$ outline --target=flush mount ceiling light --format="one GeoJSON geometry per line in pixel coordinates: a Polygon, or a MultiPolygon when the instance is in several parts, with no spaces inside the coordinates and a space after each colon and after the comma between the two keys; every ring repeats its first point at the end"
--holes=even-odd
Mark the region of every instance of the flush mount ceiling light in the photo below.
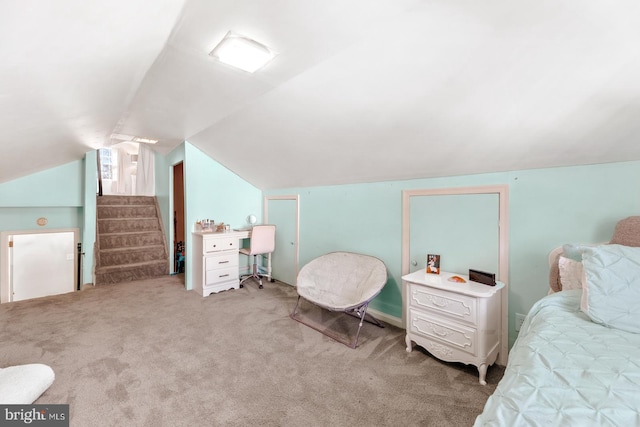
{"type": "Polygon", "coordinates": [[[134,142],[141,143],[154,144],[158,143],[158,140],[144,137],[139,137],[130,135],[120,134],[115,134],[115,133],[110,135],[112,140],[117,140],[127,142],[134,142]]]}
{"type": "Polygon", "coordinates": [[[151,144],[155,144],[159,141],[157,139],[153,139],[141,137],[135,137],[131,140],[134,142],[151,144]]]}
{"type": "Polygon", "coordinates": [[[221,62],[248,72],[252,73],[258,70],[276,56],[276,53],[264,45],[249,38],[234,33],[229,31],[222,40],[209,55],[215,57],[221,62]]]}
{"type": "Polygon", "coordinates": [[[130,135],[121,134],[113,133],[115,134],[111,134],[110,138],[113,139],[115,139],[123,141],[130,141],[135,137],[130,135]]]}

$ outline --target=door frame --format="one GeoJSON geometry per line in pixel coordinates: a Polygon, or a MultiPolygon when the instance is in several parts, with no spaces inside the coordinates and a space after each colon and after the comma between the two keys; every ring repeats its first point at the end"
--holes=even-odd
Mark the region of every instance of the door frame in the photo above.
{"type": "MultiPolygon", "coordinates": [[[[498,280],[506,284],[502,290],[501,325],[501,347],[497,363],[505,367],[508,359],[508,315],[509,271],[508,256],[509,252],[508,245],[508,185],[492,185],[486,186],[443,188],[407,190],[402,190],[402,244],[401,271],[403,276],[410,272],[410,239],[411,197],[455,195],[497,194],[499,199],[498,225],[499,229],[499,257],[498,280]]],[[[405,308],[407,303],[406,298],[406,284],[403,280],[401,288],[403,305],[402,316],[402,323],[406,330],[406,317],[405,308]]]]}
{"type": "MultiPolygon", "coordinates": [[[[299,255],[300,251],[299,240],[299,234],[300,203],[298,194],[294,194],[292,195],[266,196],[264,197],[263,214],[265,223],[269,223],[268,214],[268,207],[270,201],[284,200],[290,200],[295,201],[295,261],[294,268],[295,276],[296,278],[299,270],[299,255]]],[[[290,285],[295,286],[295,283],[290,285]]]]}
{"type": "MultiPolygon", "coordinates": [[[[169,179],[170,192],[169,213],[169,229],[168,248],[169,256],[170,272],[176,274],[175,253],[175,247],[174,236],[176,232],[174,221],[174,215],[176,202],[175,198],[176,188],[175,175],[177,166],[182,164],[182,187],[181,191],[182,197],[182,227],[184,239],[185,251],[187,251],[186,244],[187,234],[185,193],[186,195],[185,176],[185,160],[180,160],[170,166],[169,179]]],[[[187,268],[185,259],[185,274],[187,268]]]]}

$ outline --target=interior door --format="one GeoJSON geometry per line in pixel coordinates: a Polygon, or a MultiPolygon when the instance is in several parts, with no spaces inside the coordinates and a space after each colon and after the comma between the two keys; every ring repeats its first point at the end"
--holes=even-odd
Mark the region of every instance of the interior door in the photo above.
{"type": "Polygon", "coordinates": [[[75,257],[76,237],[73,231],[63,232],[37,233],[31,234],[17,234],[10,236],[11,248],[9,253],[10,259],[10,301],[17,301],[70,292],[76,290],[76,261],[75,257]]]}
{"type": "Polygon", "coordinates": [[[173,166],[173,229],[174,233],[173,237],[172,252],[174,257],[173,268],[173,273],[184,273],[186,268],[185,264],[186,260],[185,235],[184,202],[184,162],[180,162],[173,166]]]}
{"type": "Polygon", "coordinates": [[[275,250],[271,256],[272,277],[277,280],[281,281],[290,285],[295,285],[298,271],[298,200],[297,196],[276,197],[266,197],[266,203],[265,222],[276,225],[276,241],[275,250]]]}

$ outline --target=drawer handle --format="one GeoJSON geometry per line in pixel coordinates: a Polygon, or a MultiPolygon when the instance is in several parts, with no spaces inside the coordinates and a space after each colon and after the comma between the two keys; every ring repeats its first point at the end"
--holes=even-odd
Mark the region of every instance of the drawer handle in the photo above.
{"type": "Polygon", "coordinates": [[[224,277],[228,277],[229,275],[230,274],[225,274],[223,275],[219,275],[220,278],[224,277]]]}
{"type": "Polygon", "coordinates": [[[219,261],[218,264],[222,264],[229,263],[228,259],[227,261],[219,261]]]}
{"type": "Polygon", "coordinates": [[[447,300],[443,298],[433,297],[433,296],[429,299],[431,299],[432,304],[441,308],[444,308],[448,306],[448,300],[447,300]]]}
{"type": "Polygon", "coordinates": [[[448,332],[448,331],[440,329],[440,330],[438,329],[434,326],[432,326],[432,330],[434,334],[439,336],[441,337],[445,337],[450,334],[448,332]]]}
{"type": "MultiPolygon", "coordinates": [[[[443,309],[448,308],[452,301],[445,298],[429,295],[429,299],[433,305],[439,308],[443,309]]],[[[471,307],[462,301],[453,301],[460,305],[464,309],[463,313],[457,314],[460,316],[471,316],[471,307]]]]}

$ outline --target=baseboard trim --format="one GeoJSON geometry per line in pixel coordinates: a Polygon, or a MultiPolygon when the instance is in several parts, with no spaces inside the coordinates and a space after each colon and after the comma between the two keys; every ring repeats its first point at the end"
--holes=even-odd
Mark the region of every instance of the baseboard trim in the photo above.
{"type": "Polygon", "coordinates": [[[369,313],[378,319],[394,326],[398,327],[402,329],[403,328],[402,323],[402,319],[376,310],[374,309],[368,308],[366,313],[369,313]]]}

